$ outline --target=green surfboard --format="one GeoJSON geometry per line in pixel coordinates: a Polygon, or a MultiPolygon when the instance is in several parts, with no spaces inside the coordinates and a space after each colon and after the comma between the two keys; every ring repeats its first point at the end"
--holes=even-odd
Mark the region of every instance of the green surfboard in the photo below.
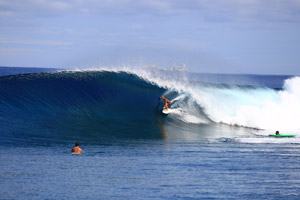
{"type": "Polygon", "coordinates": [[[271,134],[268,136],[277,137],[293,137],[297,135],[275,135],[271,134]]]}

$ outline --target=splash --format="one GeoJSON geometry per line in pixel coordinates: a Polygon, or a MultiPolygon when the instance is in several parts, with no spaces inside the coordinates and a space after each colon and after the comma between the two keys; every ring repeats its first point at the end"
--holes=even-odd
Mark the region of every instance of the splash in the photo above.
{"type": "Polygon", "coordinates": [[[300,127],[298,120],[300,117],[300,77],[295,77],[285,81],[283,90],[277,91],[267,88],[263,89],[247,90],[240,91],[233,89],[234,93],[229,100],[224,101],[229,107],[230,113],[225,109],[217,114],[210,111],[215,109],[208,108],[209,112],[208,113],[214,117],[215,121],[220,122],[264,129],[274,130],[278,130],[286,132],[296,132],[300,131],[300,127]]]}
{"type": "Polygon", "coordinates": [[[221,84],[209,85],[198,82],[194,82],[190,81],[187,75],[181,73],[181,77],[156,73],[151,73],[143,71],[134,72],[146,80],[161,87],[168,89],[165,95],[171,94],[174,91],[178,92],[181,96],[173,106],[177,109],[177,118],[188,123],[208,123],[212,122],[219,123],[224,123],[230,125],[235,125],[254,128],[270,130],[270,131],[279,130],[288,133],[295,133],[300,131],[300,124],[297,119],[300,119],[300,77],[294,77],[285,80],[281,90],[266,87],[250,86],[242,86],[221,84]]]}

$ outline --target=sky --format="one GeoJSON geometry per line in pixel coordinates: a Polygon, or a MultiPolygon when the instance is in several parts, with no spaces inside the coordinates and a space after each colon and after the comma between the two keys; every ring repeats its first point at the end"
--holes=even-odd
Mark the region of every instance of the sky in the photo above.
{"type": "Polygon", "coordinates": [[[0,0],[0,66],[46,67],[63,68],[89,68],[107,66],[111,67],[120,66],[132,66],[136,67],[149,65],[157,63],[162,67],[171,67],[175,64],[185,64],[189,71],[207,73],[275,74],[300,75],[300,0],[62,0],[0,0]]]}

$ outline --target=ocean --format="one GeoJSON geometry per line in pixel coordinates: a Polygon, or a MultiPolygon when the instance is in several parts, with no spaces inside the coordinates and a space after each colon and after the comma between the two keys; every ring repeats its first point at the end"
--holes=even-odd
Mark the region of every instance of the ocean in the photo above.
{"type": "Polygon", "coordinates": [[[280,75],[205,74],[148,68],[129,68],[109,69],[101,68],[78,70],[70,70],[35,68],[0,67],[0,195],[0,199],[173,199],[300,199],[300,76],[280,75]],[[164,96],[171,100],[170,113],[166,115],[162,113],[163,103],[159,96],[164,96]],[[273,138],[268,136],[278,130],[282,134],[296,134],[294,138],[273,138]],[[71,154],[71,150],[77,140],[84,152],[79,155],[71,154]]]}

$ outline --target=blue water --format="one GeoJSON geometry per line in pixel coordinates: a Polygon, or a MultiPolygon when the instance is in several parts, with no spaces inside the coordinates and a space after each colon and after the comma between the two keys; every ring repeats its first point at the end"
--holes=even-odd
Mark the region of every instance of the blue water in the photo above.
{"type": "MultiPolygon", "coordinates": [[[[268,138],[268,121],[254,123],[257,116],[248,121],[253,116],[239,111],[239,106],[251,106],[268,111],[263,106],[269,107],[276,103],[275,110],[279,107],[288,109],[281,94],[285,92],[297,100],[297,77],[284,76],[226,75],[211,75],[175,72],[167,75],[162,72],[101,71],[46,72],[39,69],[28,74],[16,69],[14,74],[0,76],[0,146],[2,151],[0,155],[0,199],[190,199],[300,199],[300,152],[300,138],[268,138]],[[173,102],[171,106],[172,111],[168,116],[161,113],[163,103],[158,99],[163,94],[173,102]],[[69,154],[75,142],[79,141],[84,153],[80,155],[69,154]],[[221,100],[215,104],[215,98],[221,100]],[[219,123],[218,118],[225,118],[219,123]]],[[[299,105],[295,99],[292,105],[297,115],[299,105]]],[[[288,131],[284,123],[278,125],[281,132],[288,131]]],[[[297,129],[299,125],[290,119],[291,125],[297,129]]]]}
{"type": "Polygon", "coordinates": [[[18,67],[6,67],[0,66],[0,76],[5,76],[19,74],[26,74],[33,73],[50,72],[54,72],[58,70],[59,69],[49,68],[34,68],[18,67]]]}

